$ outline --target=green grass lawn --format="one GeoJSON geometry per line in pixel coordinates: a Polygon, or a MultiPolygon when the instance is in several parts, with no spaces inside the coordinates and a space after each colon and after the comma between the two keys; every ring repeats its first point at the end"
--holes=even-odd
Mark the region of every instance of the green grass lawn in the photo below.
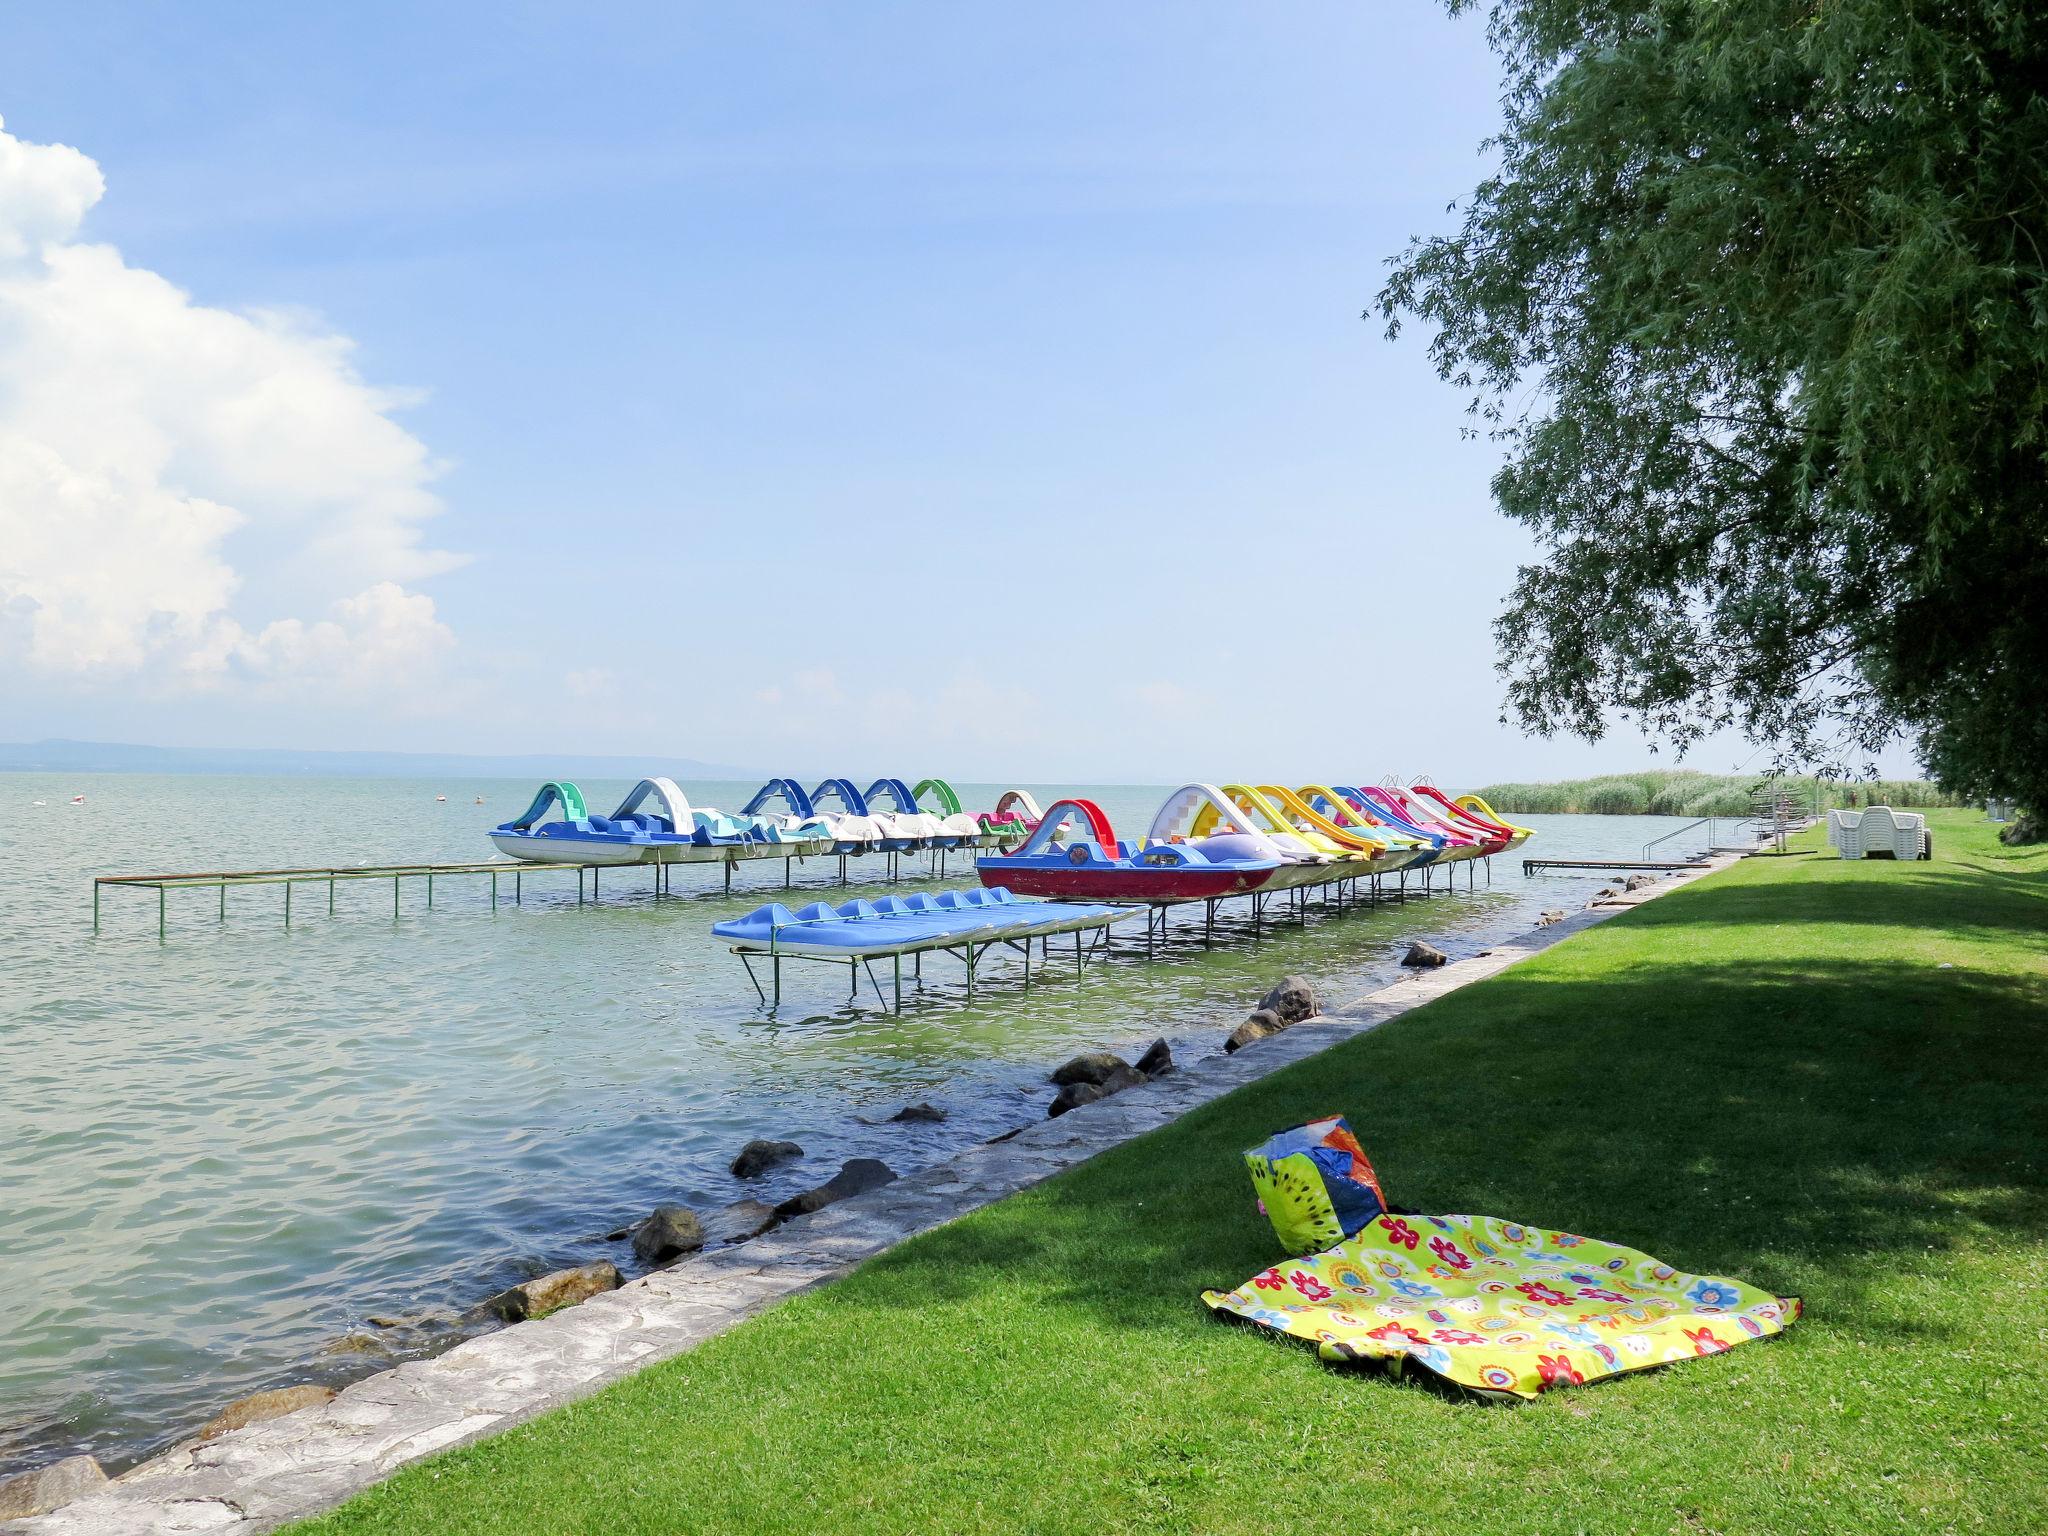
{"type": "Polygon", "coordinates": [[[1973,812],[1935,812],[1938,859],[1920,865],[1793,856],[1749,860],[1234,1095],[1046,1184],[915,1241],[696,1350],[523,1428],[415,1467],[300,1532],[374,1532],[1307,1531],[1537,1532],[2040,1531],[2048,1511],[2048,850],[2007,850],[1973,812]],[[1778,1339],[1514,1406],[1317,1361],[1312,1349],[1212,1318],[1197,1293],[1235,1284],[1280,1256],[1250,1194],[1239,1153],[1272,1131],[1331,1110],[1349,1115],[1396,1201],[1429,1211],[1489,1213],[1632,1244],[1684,1269],[1733,1275],[1806,1301],[1806,1318],[1778,1339]]]}

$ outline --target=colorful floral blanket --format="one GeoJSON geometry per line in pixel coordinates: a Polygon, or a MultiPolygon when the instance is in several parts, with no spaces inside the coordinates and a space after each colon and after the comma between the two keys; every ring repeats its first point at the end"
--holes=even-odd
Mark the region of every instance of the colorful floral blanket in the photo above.
{"type": "Polygon", "coordinates": [[[1799,1299],[1776,1297],[1740,1282],[1679,1272],[1634,1249],[1479,1215],[1381,1217],[1333,1248],[1269,1268],[1235,1291],[1203,1293],[1210,1307],[1316,1343],[1325,1358],[1412,1361],[1477,1392],[1531,1398],[1548,1389],[1718,1352],[1781,1331],[1801,1314],[1799,1299]]]}

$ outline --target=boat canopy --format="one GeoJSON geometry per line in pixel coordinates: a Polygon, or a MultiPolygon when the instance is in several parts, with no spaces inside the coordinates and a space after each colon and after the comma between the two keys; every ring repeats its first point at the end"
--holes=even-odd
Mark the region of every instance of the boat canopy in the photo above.
{"type": "Polygon", "coordinates": [[[1180,841],[1211,835],[1221,830],[1251,839],[1261,853],[1283,863],[1315,857],[1307,845],[1281,825],[1270,831],[1260,826],[1220,787],[1206,783],[1190,783],[1173,792],[1163,803],[1148,832],[1147,843],[1180,841]]]}
{"type": "Polygon", "coordinates": [[[815,814],[811,798],[802,788],[799,782],[791,778],[773,778],[763,785],[745,805],[741,814],[750,816],[758,814],[768,805],[780,798],[789,808],[789,813],[803,820],[810,820],[815,814]]]}
{"type": "Polygon", "coordinates": [[[946,780],[935,778],[927,778],[918,783],[913,792],[913,800],[921,805],[925,802],[928,796],[936,803],[936,813],[942,817],[962,814],[962,804],[957,794],[946,780]]]}
{"type": "Polygon", "coordinates": [[[868,816],[873,813],[865,798],[849,779],[842,778],[827,778],[814,787],[810,794],[814,814],[830,799],[837,799],[844,811],[853,815],[868,816]]]}
{"type": "Polygon", "coordinates": [[[902,814],[911,815],[917,814],[919,810],[916,796],[901,779],[884,777],[876,779],[867,789],[864,796],[870,813],[886,809],[882,802],[886,799],[894,802],[895,809],[902,814]]]}
{"type": "Polygon", "coordinates": [[[1098,846],[1106,857],[1113,859],[1119,857],[1119,847],[1111,821],[1098,805],[1090,800],[1077,798],[1058,801],[1040,818],[1037,826],[1012,856],[1021,858],[1048,853],[1059,836],[1069,825],[1077,822],[1085,824],[1089,838],[1098,846]]]}
{"type": "Polygon", "coordinates": [[[588,823],[589,813],[579,788],[570,781],[550,781],[543,784],[523,816],[504,824],[504,830],[524,831],[543,821],[550,806],[560,805],[563,820],[579,825],[588,823]]]}
{"type": "Polygon", "coordinates": [[[656,814],[666,817],[672,831],[688,836],[695,826],[692,809],[680,787],[665,776],[640,780],[613,812],[610,819],[615,822],[622,821],[638,812],[643,804],[652,798],[656,814]]]}
{"type": "Polygon", "coordinates": [[[1018,819],[1034,823],[1042,819],[1043,814],[1034,798],[1026,789],[1009,789],[996,802],[993,814],[994,820],[1018,819]]]}

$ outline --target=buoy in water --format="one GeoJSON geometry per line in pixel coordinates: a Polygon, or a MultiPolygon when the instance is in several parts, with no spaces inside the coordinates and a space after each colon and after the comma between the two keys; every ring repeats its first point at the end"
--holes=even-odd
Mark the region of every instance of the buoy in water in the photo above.
{"type": "Polygon", "coordinates": [[[82,805],[86,803],[86,797],[81,794],[72,797],[70,803],[74,805],[82,805]]]}
{"type": "Polygon", "coordinates": [[[436,799],[437,803],[445,803],[447,797],[443,794],[437,794],[436,799]]]}

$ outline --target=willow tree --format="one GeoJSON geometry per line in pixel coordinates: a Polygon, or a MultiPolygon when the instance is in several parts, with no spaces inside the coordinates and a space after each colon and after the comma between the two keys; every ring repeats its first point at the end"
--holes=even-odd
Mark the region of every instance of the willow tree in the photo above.
{"type": "Polygon", "coordinates": [[[1958,792],[2010,794],[2048,809],[2048,46],[2048,7],[2036,0],[1668,0],[1500,0],[1489,33],[1507,74],[1496,170],[1465,202],[1456,234],[1412,242],[1378,299],[1392,335],[1410,315],[1434,327],[1433,356],[1507,452],[1493,487],[1502,510],[1534,531],[1540,562],[1524,568],[1496,626],[1510,714],[1531,730],[1597,737],[1618,716],[1680,745],[1731,724],[1819,767],[1851,765],[1905,725],[1934,773],[1958,792]]]}

